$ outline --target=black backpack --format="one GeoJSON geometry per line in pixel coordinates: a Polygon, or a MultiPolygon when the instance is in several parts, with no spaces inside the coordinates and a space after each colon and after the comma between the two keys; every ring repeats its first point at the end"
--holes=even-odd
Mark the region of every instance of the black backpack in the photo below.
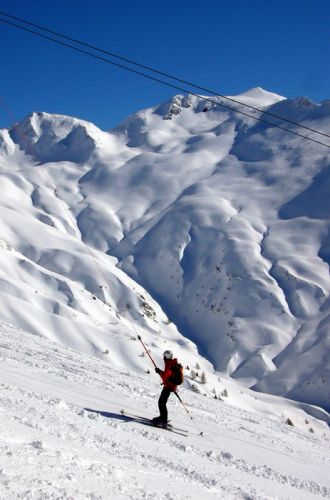
{"type": "Polygon", "coordinates": [[[171,368],[172,373],[168,380],[175,385],[179,385],[183,383],[184,377],[183,371],[183,367],[180,363],[176,363],[172,365],[171,368]]]}

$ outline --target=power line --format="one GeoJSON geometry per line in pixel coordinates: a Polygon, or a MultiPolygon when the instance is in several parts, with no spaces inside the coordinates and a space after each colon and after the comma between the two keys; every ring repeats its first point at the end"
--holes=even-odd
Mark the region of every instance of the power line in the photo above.
{"type": "Polygon", "coordinates": [[[128,58],[98,47],[75,38],[71,37],[29,21],[16,16],[14,16],[3,11],[0,11],[0,14],[28,25],[39,29],[80,45],[94,50],[141,68],[184,84],[203,91],[226,100],[253,110],[258,112],[300,127],[311,132],[330,138],[330,135],[299,123],[284,117],[256,107],[242,102],[231,97],[225,96],[208,88],[197,85],[189,81],[182,79],[171,74],[166,73],[160,70],[140,63],[128,58]]]}
{"type": "MultiPolygon", "coordinates": [[[[323,146],[330,148],[330,145],[324,143],[320,141],[287,128],[264,119],[231,107],[227,105],[214,100],[208,97],[203,96],[184,88],[165,81],[137,70],[129,67],[117,62],[112,61],[103,57],[65,42],[56,39],[12,22],[5,19],[0,18],[0,22],[32,34],[44,39],[51,41],[65,47],[90,56],[94,58],[128,71],[139,75],[161,84],[175,89],[185,93],[188,93],[206,101],[213,103],[215,105],[243,115],[253,119],[267,124],[279,129],[290,133],[323,146]]],[[[298,127],[300,125],[295,123],[298,127]]],[[[258,111],[262,113],[259,109],[258,111]]]]}

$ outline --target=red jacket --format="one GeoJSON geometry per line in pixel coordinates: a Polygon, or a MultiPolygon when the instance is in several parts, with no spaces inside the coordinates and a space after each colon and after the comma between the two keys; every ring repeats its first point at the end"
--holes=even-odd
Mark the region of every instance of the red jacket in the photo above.
{"type": "Polygon", "coordinates": [[[171,367],[176,364],[177,364],[177,360],[176,358],[174,359],[166,359],[165,362],[165,366],[164,370],[160,370],[158,374],[162,377],[164,387],[170,390],[171,391],[175,392],[177,388],[177,385],[173,384],[169,379],[171,377],[172,373],[171,367]]]}

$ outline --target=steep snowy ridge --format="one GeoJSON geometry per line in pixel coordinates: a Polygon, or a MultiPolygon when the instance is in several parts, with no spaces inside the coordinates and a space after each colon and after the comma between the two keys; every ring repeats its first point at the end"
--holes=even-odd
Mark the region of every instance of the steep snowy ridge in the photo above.
{"type": "MultiPolygon", "coordinates": [[[[129,361],[139,370],[145,370],[145,359],[137,357],[130,338],[135,335],[134,326],[160,354],[166,341],[183,358],[187,366],[202,365],[209,382],[204,386],[187,378],[187,386],[194,385],[203,392],[218,391],[217,376],[230,375],[246,386],[330,409],[329,218],[329,149],[221,107],[195,96],[176,96],[167,103],[138,112],[110,132],[103,132],[93,125],[75,118],[36,112],[0,135],[2,197],[0,202],[1,278],[1,318],[19,327],[105,359],[112,355],[124,365],[129,361]]],[[[317,104],[305,98],[289,100],[258,88],[234,97],[239,101],[290,119],[330,134],[329,101],[317,104]]],[[[329,139],[306,131],[309,135],[325,142],[329,139]]],[[[279,120],[265,115],[265,119],[281,124],[279,120]]]]}
{"type": "Polygon", "coordinates": [[[34,112],[22,121],[13,126],[9,133],[12,139],[17,145],[21,149],[39,161],[45,162],[52,161],[72,161],[76,163],[81,163],[89,160],[91,156],[97,149],[104,148],[110,149],[115,148],[114,139],[111,135],[103,132],[92,124],[78,119],[61,115],[52,115],[42,112],[34,112]]]}
{"type": "Polygon", "coordinates": [[[227,96],[232,99],[241,103],[247,104],[247,105],[256,107],[259,109],[267,108],[279,102],[287,100],[286,98],[277,94],[267,91],[260,87],[255,87],[237,96],[227,96]]]}
{"type": "Polygon", "coordinates": [[[0,155],[3,156],[8,156],[14,153],[15,151],[15,145],[12,140],[9,134],[9,130],[1,130],[0,133],[0,155]]]}

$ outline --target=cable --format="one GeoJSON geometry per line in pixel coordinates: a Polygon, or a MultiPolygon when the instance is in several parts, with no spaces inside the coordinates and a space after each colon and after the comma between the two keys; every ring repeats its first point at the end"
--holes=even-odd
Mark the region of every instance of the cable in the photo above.
{"type": "Polygon", "coordinates": [[[121,56],[117,54],[100,48],[96,46],[68,36],[58,32],[26,20],[16,16],[11,15],[0,10],[0,14],[23,23],[34,27],[62,38],[110,56],[129,63],[136,66],[184,84],[203,91],[226,100],[230,101],[245,107],[281,120],[300,127],[311,132],[330,138],[330,135],[299,123],[279,115],[258,108],[251,105],[249,105],[231,97],[225,96],[212,90],[202,86],[200,86],[188,81],[135,61],[126,57],[121,56]]]}
{"type": "Polygon", "coordinates": [[[188,93],[206,101],[210,102],[218,106],[243,115],[253,119],[267,124],[279,129],[290,133],[323,146],[330,148],[330,145],[324,143],[315,139],[271,122],[262,118],[257,117],[219,102],[207,97],[197,94],[186,89],[160,79],[116,62],[110,60],[74,46],[65,42],[56,39],[40,33],[7,20],[0,18],[0,22],[25,31],[63,46],[92,57],[125,70],[144,77],[156,82],[175,89],[185,93],[188,93]]]}

